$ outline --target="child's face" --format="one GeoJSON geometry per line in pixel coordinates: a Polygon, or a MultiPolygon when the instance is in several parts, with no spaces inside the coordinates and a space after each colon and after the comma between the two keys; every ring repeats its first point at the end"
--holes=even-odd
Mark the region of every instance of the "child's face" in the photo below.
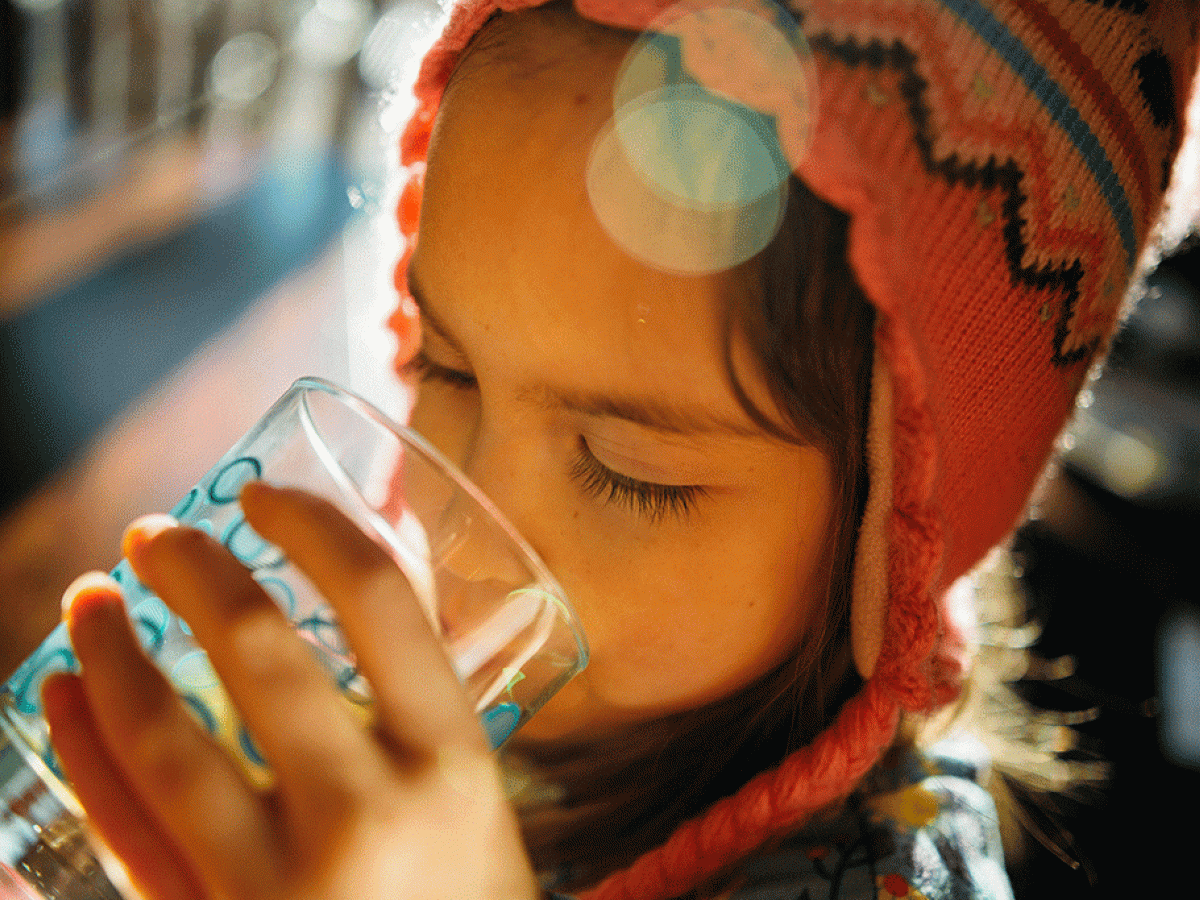
{"type": "MultiPolygon", "coordinates": [[[[592,139],[611,112],[610,87],[621,49],[601,43],[565,53],[551,75],[515,80],[503,65],[477,68],[447,93],[429,161],[417,253],[409,278],[422,309],[426,374],[412,423],[460,465],[512,520],[563,584],[578,612],[592,648],[591,665],[524,727],[523,741],[587,734],[704,704],[741,688],[786,658],[804,632],[814,597],[826,588],[821,566],[834,495],[829,459],[817,450],[772,438],[755,425],[736,400],[723,359],[723,297],[753,287],[731,273],[686,278],[647,268],[614,246],[593,216],[583,180],[592,139]]],[[[734,339],[734,365],[752,400],[782,423],[763,380],[741,339],[734,339]]]]}

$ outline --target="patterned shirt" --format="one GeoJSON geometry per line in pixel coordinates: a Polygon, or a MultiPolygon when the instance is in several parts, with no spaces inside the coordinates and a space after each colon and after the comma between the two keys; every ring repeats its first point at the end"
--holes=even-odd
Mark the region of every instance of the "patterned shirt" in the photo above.
{"type": "MultiPolygon", "coordinates": [[[[872,792],[852,798],[837,816],[806,826],[802,832],[746,862],[730,900],[1014,900],[1003,857],[997,810],[991,796],[980,783],[987,771],[987,755],[973,739],[953,738],[919,751],[908,751],[880,765],[871,776],[872,792]]],[[[569,896],[551,893],[550,897],[571,900],[569,896]]]]}
{"type": "Polygon", "coordinates": [[[976,743],[957,738],[919,752],[911,751],[875,771],[876,791],[853,802],[837,817],[808,828],[770,853],[751,860],[745,869],[747,880],[733,895],[734,900],[993,900],[1013,900],[1005,867],[995,803],[979,782],[986,771],[986,755],[976,743]]]}

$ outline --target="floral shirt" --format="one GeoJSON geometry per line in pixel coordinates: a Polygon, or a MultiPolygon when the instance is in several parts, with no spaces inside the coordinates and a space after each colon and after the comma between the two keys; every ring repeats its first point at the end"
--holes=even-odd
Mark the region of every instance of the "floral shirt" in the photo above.
{"type": "Polygon", "coordinates": [[[975,741],[956,737],[922,750],[904,753],[877,768],[871,778],[872,792],[854,797],[836,817],[806,826],[802,832],[747,862],[730,900],[1012,900],[1013,896],[1006,872],[995,803],[980,783],[987,770],[987,755],[975,741]]]}
{"type": "Polygon", "coordinates": [[[752,859],[745,868],[746,882],[732,895],[734,900],[966,900],[1013,900],[1005,868],[996,808],[990,794],[980,784],[988,762],[980,745],[966,739],[955,739],[903,755],[876,770],[873,793],[852,803],[836,818],[814,825],[768,854],[752,859]]]}

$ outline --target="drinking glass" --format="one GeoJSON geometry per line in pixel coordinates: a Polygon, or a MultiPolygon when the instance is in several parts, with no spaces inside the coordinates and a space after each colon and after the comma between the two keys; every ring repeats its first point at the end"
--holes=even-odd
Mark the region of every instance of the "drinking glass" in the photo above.
{"type": "MultiPolygon", "coordinates": [[[[228,548],[279,605],[339,687],[346,702],[370,720],[372,696],[328,604],[286,557],[249,527],[238,504],[239,489],[252,478],[306,490],[332,502],[393,556],[438,635],[495,748],[587,663],[587,643],[563,591],[533,551],[488,499],[416,432],[397,425],[364,400],[322,379],[302,378],[266,414],[171,511],[181,523],[204,530],[228,548]]],[[[65,627],[60,625],[0,690],[0,899],[118,900],[119,867],[105,866],[87,840],[82,812],[62,777],[41,712],[39,686],[50,673],[78,668],[65,627]]],[[[270,779],[266,764],[187,625],[138,581],[124,560],[111,573],[120,585],[140,641],[203,725],[219,739],[252,779],[270,779]]]]}

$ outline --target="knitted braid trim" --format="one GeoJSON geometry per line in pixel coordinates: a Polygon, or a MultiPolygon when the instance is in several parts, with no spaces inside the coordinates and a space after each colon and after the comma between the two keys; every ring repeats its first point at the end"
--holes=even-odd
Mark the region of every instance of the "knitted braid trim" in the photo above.
{"type": "MultiPolygon", "coordinates": [[[[923,395],[923,374],[908,332],[897,325],[885,303],[876,305],[881,314],[875,331],[876,349],[893,374],[893,507],[887,530],[889,593],[884,641],[871,683],[877,682],[894,700],[909,710],[925,710],[953,699],[959,691],[966,662],[961,653],[962,640],[943,641],[945,626],[935,597],[945,543],[934,498],[937,458],[933,436],[934,426],[923,395]]],[[[857,267],[869,265],[863,258],[868,248],[882,246],[873,239],[862,239],[863,223],[856,236],[852,226],[850,254],[857,267]]]]}
{"type": "Polygon", "coordinates": [[[640,857],[632,866],[614,874],[583,896],[583,900],[666,900],[677,897],[727,869],[766,842],[802,825],[821,809],[844,798],[871,769],[894,738],[899,719],[899,707],[875,681],[844,706],[836,721],[811,744],[789,756],[778,768],[759,775],[737,793],[718,802],[705,813],[680,827],[664,844],[640,857]]]}
{"type": "Polygon", "coordinates": [[[876,352],[891,374],[893,417],[892,430],[892,510],[887,524],[888,568],[888,598],[884,640],[871,682],[908,710],[927,710],[952,700],[959,692],[966,665],[962,638],[943,619],[937,601],[945,542],[934,497],[937,472],[937,442],[926,389],[926,375],[900,305],[904,294],[895,287],[903,282],[901,273],[895,273],[883,249],[904,238],[894,231],[901,223],[885,213],[889,206],[877,195],[881,184],[843,160],[855,158],[835,145],[842,136],[819,133],[817,154],[825,166],[808,166],[803,174],[813,188],[841,208],[851,211],[848,253],[854,272],[878,311],[875,333],[876,352]]]}

